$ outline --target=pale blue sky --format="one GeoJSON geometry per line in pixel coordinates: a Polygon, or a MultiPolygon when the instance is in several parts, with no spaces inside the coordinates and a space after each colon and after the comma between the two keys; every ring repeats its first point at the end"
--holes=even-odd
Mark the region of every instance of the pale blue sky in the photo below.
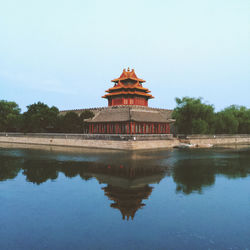
{"type": "Polygon", "coordinates": [[[107,101],[101,98],[107,88],[112,86],[110,80],[119,76],[125,67],[135,68],[137,75],[147,81],[144,86],[150,89],[155,98],[149,102],[152,107],[175,108],[174,98],[183,96],[202,97],[219,110],[231,104],[245,105],[250,108],[250,0],[136,0],[132,1],[104,0],[0,0],[0,99],[13,100],[17,102],[24,112],[26,105],[39,101],[43,101],[49,105],[54,105],[61,109],[107,106],[107,101]]]}

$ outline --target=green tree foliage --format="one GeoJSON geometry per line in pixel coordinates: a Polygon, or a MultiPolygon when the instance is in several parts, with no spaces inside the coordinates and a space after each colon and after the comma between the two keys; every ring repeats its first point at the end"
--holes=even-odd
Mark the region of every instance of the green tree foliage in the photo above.
{"type": "Polygon", "coordinates": [[[81,125],[81,130],[83,133],[87,133],[89,128],[88,127],[88,123],[84,120],[89,119],[90,119],[94,117],[94,113],[93,112],[89,110],[87,110],[83,111],[80,115],[81,125]]]}
{"type": "MultiPolygon", "coordinates": [[[[219,134],[250,134],[250,110],[243,106],[232,105],[219,112],[214,112],[214,107],[203,102],[201,98],[196,98],[184,97],[182,98],[176,98],[177,107],[174,109],[173,118],[176,119],[175,127],[177,128],[177,133],[190,134],[210,134],[214,133],[219,134]]],[[[40,102],[27,106],[28,110],[24,113],[20,115],[20,109],[16,103],[0,100],[0,132],[35,132],[39,133],[43,132],[80,133],[88,133],[88,124],[86,120],[91,118],[95,115],[92,111],[88,110],[83,111],[80,115],[74,112],[69,112],[64,115],[59,115],[59,111],[55,106],[50,107],[45,104],[40,102]]]]}
{"type": "Polygon", "coordinates": [[[26,132],[35,132],[39,133],[44,132],[55,132],[56,128],[59,111],[56,107],[52,106],[51,108],[47,105],[41,102],[39,102],[31,105],[27,106],[28,110],[23,114],[23,130],[26,132]]]}
{"type": "Polygon", "coordinates": [[[64,116],[60,116],[59,121],[59,127],[61,132],[70,133],[83,133],[87,132],[88,128],[88,126],[87,122],[84,122],[85,119],[88,119],[93,117],[94,116],[93,112],[92,112],[88,110],[84,110],[79,116],[77,113],[73,112],[67,112],[64,116]]]}
{"type": "Polygon", "coordinates": [[[21,111],[18,105],[14,102],[9,102],[4,100],[0,100],[0,132],[15,132],[19,130],[20,126],[20,118],[21,120],[20,111],[21,111]]]}
{"type": "Polygon", "coordinates": [[[216,115],[215,124],[215,133],[218,134],[236,134],[238,131],[239,122],[238,121],[233,114],[234,113],[225,110],[220,112],[219,111],[216,115]]]}
{"type": "Polygon", "coordinates": [[[250,133],[250,110],[243,106],[232,105],[217,113],[216,116],[215,129],[216,133],[233,134],[235,133],[244,134],[250,133]]]}
{"type": "Polygon", "coordinates": [[[177,120],[175,124],[179,133],[190,134],[205,134],[213,132],[213,125],[215,117],[214,114],[214,106],[203,103],[201,98],[195,98],[183,97],[182,99],[176,98],[177,107],[174,110],[173,114],[173,118],[177,120]]]}
{"type": "Polygon", "coordinates": [[[63,116],[61,117],[60,126],[60,128],[61,132],[70,133],[80,133],[81,131],[81,120],[79,116],[74,112],[68,112],[63,116]]]}
{"type": "Polygon", "coordinates": [[[185,134],[209,134],[213,133],[220,134],[250,134],[250,110],[243,106],[232,105],[219,112],[215,113],[213,105],[208,105],[202,102],[202,98],[195,98],[183,97],[182,99],[176,98],[177,107],[174,109],[173,116],[176,120],[175,126],[177,127],[177,132],[185,134]]]}
{"type": "Polygon", "coordinates": [[[92,111],[88,110],[84,110],[80,115],[80,116],[82,120],[87,119],[94,117],[94,113],[92,111]]]}

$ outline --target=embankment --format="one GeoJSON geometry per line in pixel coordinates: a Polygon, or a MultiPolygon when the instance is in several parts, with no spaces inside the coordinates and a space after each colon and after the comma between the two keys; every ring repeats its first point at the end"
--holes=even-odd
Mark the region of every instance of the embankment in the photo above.
{"type": "Polygon", "coordinates": [[[230,135],[226,134],[214,135],[200,135],[196,134],[198,135],[185,135],[187,136],[178,135],[178,138],[180,142],[185,143],[194,144],[198,146],[198,147],[202,147],[210,144],[211,145],[220,145],[239,144],[250,144],[250,134],[240,134],[230,135]]]}
{"type": "Polygon", "coordinates": [[[0,142],[5,143],[14,143],[36,145],[66,146],[69,147],[95,148],[106,149],[129,150],[144,150],[149,149],[172,148],[182,143],[194,144],[198,147],[206,147],[206,145],[250,144],[250,135],[186,135],[188,136],[178,135],[176,139],[171,135],[164,134],[162,135],[113,135],[75,134],[57,134],[29,133],[25,134],[21,133],[0,133],[0,142]]]}
{"type": "Polygon", "coordinates": [[[167,148],[171,148],[179,144],[179,141],[170,135],[109,135],[80,134],[55,134],[33,133],[24,134],[22,133],[0,133],[0,142],[12,143],[31,144],[41,145],[62,146],[74,147],[97,148],[107,149],[128,150],[141,150],[148,149],[167,148]]]}

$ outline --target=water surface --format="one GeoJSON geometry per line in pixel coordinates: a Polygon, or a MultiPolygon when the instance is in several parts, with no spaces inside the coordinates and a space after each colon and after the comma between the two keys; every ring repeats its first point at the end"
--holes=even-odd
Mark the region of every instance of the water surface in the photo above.
{"type": "Polygon", "coordinates": [[[250,147],[206,149],[148,151],[140,152],[133,152],[90,150],[50,147],[37,148],[29,149],[21,146],[6,144],[0,144],[0,249],[250,249],[250,147]]]}

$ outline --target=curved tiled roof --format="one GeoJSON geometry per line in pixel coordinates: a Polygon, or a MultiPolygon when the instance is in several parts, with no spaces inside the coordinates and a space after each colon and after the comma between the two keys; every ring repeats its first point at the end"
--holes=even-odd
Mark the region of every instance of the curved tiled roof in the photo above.
{"type": "Polygon", "coordinates": [[[134,71],[134,70],[133,68],[130,72],[130,70],[128,67],[127,72],[124,68],[123,71],[119,78],[117,78],[111,81],[113,82],[117,82],[129,79],[131,79],[135,81],[141,82],[145,82],[146,81],[137,77],[134,71]]]}
{"type": "Polygon", "coordinates": [[[154,98],[150,93],[149,95],[150,91],[146,88],[144,88],[141,84],[142,82],[146,82],[144,80],[137,77],[134,71],[134,69],[133,68],[131,72],[129,68],[128,68],[127,72],[124,68],[123,72],[120,77],[113,80],[111,81],[116,83],[115,84],[115,85],[107,90],[105,91],[109,93],[101,97],[104,98],[108,98],[113,96],[124,95],[137,95],[142,96],[146,99],[149,99],[154,98]]]}
{"type": "Polygon", "coordinates": [[[172,112],[172,110],[156,109],[145,107],[141,108],[140,106],[115,106],[111,107],[107,107],[109,108],[99,110],[92,119],[89,119],[86,121],[91,122],[125,122],[127,121],[146,122],[169,123],[175,121],[171,118],[172,112]]]}
{"type": "Polygon", "coordinates": [[[107,94],[101,97],[106,98],[110,96],[119,95],[136,95],[148,97],[149,99],[151,98],[155,98],[150,94],[137,91],[132,91],[134,92],[128,91],[121,91],[117,92],[114,92],[107,94]]]}

